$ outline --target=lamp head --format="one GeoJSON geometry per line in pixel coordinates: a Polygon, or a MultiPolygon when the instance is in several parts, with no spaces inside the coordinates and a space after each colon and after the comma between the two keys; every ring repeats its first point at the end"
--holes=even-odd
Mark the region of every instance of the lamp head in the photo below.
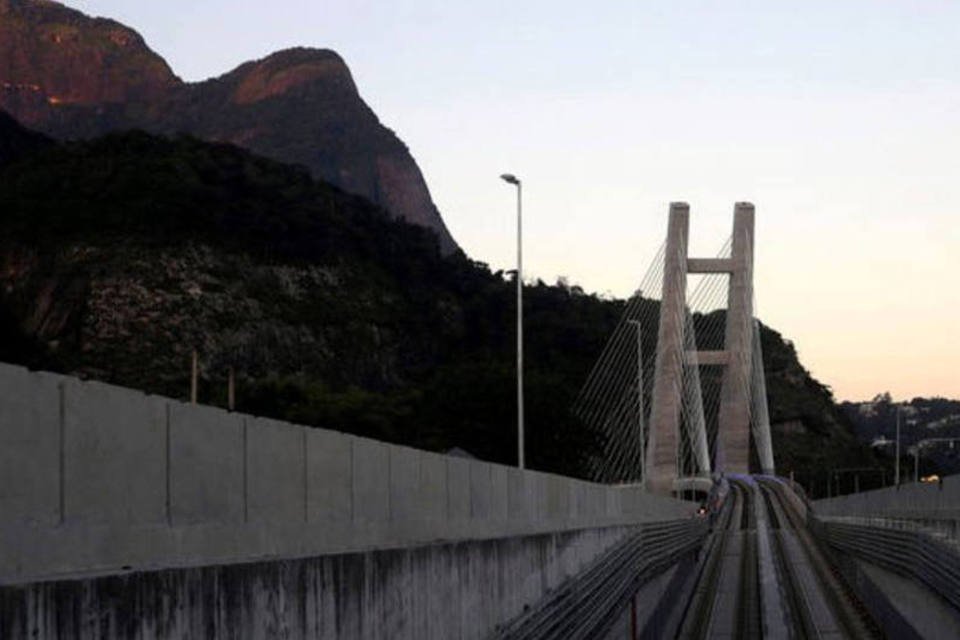
{"type": "Polygon", "coordinates": [[[506,173],[500,176],[505,182],[516,185],[520,186],[520,180],[512,174],[506,173]]]}

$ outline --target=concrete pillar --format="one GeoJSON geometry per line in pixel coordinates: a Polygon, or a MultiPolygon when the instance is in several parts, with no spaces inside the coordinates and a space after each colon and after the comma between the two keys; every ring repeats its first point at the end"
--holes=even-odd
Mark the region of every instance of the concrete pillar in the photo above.
{"type": "Polygon", "coordinates": [[[753,343],[753,291],[752,286],[754,223],[754,207],[751,203],[740,202],[735,205],[731,260],[733,269],[730,278],[726,321],[725,348],[729,357],[723,376],[718,427],[717,468],[727,473],[749,473],[749,459],[752,349],[753,343]]]}
{"type": "Polygon", "coordinates": [[[679,430],[682,412],[683,359],[685,355],[684,338],[687,257],[687,246],[689,226],[689,204],[671,202],[665,254],[664,274],[659,326],[647,456],[644,468],[647,491],[664,494],[672,494],[677,476],[677,465],[679,430]]]}
{"type": "Polygon", "coordinates": [[[702,395],[702,384],[699,372],[699,362],[696,356],[694,334],[691,317],[687,316],[689,326],[685,337],[687,353],[685,357],[685,365],[687,369],[684,376],[684,395],[688,403],[686,424],[688,440],[692,443],[697,469],[696,475],[709,478],[711,474],[711,465],[702,395]],[[691,351],[695,357],[690,358],[691,351]]]}
{"type": "Polygon", "coordinates": [[[753,421],[755,425],[754,440],[761,466],[762,473],[769,475],[774,475],[775,471],[765,379],[765,374],[759,325],[758,321],[753,320],[753,371],[752,387],[753,401],[753,421]]]}

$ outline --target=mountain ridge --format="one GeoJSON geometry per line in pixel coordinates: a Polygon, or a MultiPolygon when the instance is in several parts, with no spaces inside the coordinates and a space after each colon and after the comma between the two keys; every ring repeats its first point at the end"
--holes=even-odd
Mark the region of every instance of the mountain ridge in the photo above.
{"type": "Polygon", "coordinates": [[[433,230],[444,254],[459,250],[430,195],[426,182],[407,146],[376,115],[362,99],[345,61],[330,49],[292,47],[240,65],[220,76],[197,82],[183,82],[136,31],[108,18],[95,18],[47,0],[3,0],[4,21],[0,25],[0,106],[27,126],[59,139],[92,138],[116,130],[139,129],[166,135],[186,133],[211,140],[229,142],[274,159],[307,167],[315,177],[357,194],[401,218],[433,230]]]}

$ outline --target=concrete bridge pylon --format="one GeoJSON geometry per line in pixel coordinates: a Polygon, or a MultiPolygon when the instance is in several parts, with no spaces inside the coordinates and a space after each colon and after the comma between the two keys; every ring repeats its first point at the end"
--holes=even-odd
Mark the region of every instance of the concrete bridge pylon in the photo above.
{"type": "MultiPolygon", "coordinates": [[[[670,494],[676,489],[678,478],[678,457],[683,406],[683,366],[715,365],[724,366],[713,471],[724,473],[749,473],[751,414],[756,403],[753,367],[759,366],[762,379],[762,362],[757,365],[754,355],[755,331],[753,304],[754,206],[746,202],[735,203],[731,256],[723,258],[692,258],[688,256],[689,204],[674,201],[670,207],[664,262],[664,271],[647,454],[645,465],[646,487],[652,492],[670,494]],[[689,274],[729,274],[729,280],[723,350],[689,352],[687,348],[686,295],[689,274]]],[[[768,421],[764,418],[756,438],[763,449],[760,453],[765,472],[773,473],[768,421]]],[[[705,433],[694,439],[694,448],[706,447],[705,433]]],[[[766,401],[764,393],[762,415],[766,416],[766,401]]],[[[701,459],[707,452],[697,451],[701,459]]]]}

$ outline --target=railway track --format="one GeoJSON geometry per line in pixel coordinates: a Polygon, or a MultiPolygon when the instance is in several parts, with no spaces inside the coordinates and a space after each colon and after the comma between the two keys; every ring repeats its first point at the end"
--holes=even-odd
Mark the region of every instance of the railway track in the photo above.
{"type": "Polygon", "coordinates": [[[557,588],[536,607],[499,630],[498,637],[521,639],[621,638],[623,631],[613,623],[632,611],[629,636],[632,640],[670,638],[687,640],[788,638],[793,640],[885,637],[852,591],[830,554],[807,527],[804,502],[780,479],[761,476],[733,476],[722,481],[711,494],[710,503],[719,505],[707,518],[649,524],[611,548],[582,573],[557,588]],[[680,566],[645,619],[638,621],[634,598],[644,584],[678,562],[680,566]]]}
{"type": "Polygon", "coordinates": [[[775,478],[742,476],[729,479],[729,491],[708,543],[701,571],[691,579],[697,580],[676,637],[686,639],[759,638],[879,638],[883,636],[831,560],[807,529],[805,520],[787,486],[775,478]]]}

